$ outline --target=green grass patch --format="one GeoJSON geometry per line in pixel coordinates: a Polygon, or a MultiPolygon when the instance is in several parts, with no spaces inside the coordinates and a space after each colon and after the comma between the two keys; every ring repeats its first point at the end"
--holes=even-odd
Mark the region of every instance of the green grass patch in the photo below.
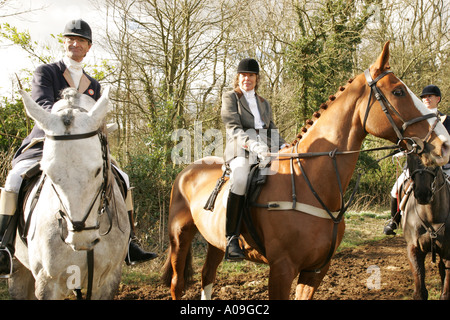
{"type": "Polygon", "coordinates": [[[349,248],[365,244],[371,241],[376,241],[384,238],[383,229],[390,216],[389,212],[382,212],[378,213],[367,211],[355,212],[357,211],[348,211],[345,215],[346,228],[343,240],[338,249],[338,251],[347,248],[349,248]]]}
{"type": "Polygon", "coordinates": [[[9,294],[8,287],[8,281],[5,279],[1,279],[0,282],[0,300],[9,300],[11,299],[9,294]]]}

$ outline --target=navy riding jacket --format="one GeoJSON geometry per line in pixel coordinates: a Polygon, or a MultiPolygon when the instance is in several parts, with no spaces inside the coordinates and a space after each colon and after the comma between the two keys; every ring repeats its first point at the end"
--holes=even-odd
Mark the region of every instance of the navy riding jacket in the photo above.
{"type": "MultiPolygon", "coordinates": [[[[35,71],[32,82],[32,98],[41,106],[46,110],[50,112],[55,102],[61,99],[61,93],[63,89],[74,86],[70,73],[63,61],[63,60],[56,62],[39,66],[35,71]]],[[[25,151],[23,151],[32,141],[33,138],[40,138],[45,136],[43,130],[36,124],[30,133],[23,141],[13,158],[12,167],[19,161],[38,157],[42,157],[43,142],[36,143],[25,151]]],[[[83,69],[83,74],[80,81],[78,91],[91,97],[96,100],[100,99],[101,93],[101,87],[98,81],[86,74],[83,69]]]]}

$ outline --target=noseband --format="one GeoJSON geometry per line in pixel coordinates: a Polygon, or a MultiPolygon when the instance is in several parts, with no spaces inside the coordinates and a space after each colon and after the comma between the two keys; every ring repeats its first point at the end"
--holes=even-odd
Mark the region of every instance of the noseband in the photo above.
{"type": "Polygon", "coordinates": [[[398,138],[398,144],[403,141],[407,144],[409,152],[420,153],[423,149],[423,141],[427,141],[439,120],[436,114],[432,113],[421,116],[408,121],[405,121],[396,109],[392,105],[381,91],[376,85],[378,81],[388,74],[393,72],[391,70],[385,71],[373,80],[368,68],[364,72],[365,77],[368,84],[371,89],[364,119],[363,127],[365,131],[368,115],[371,107],[370,102],[371,104],[372,92],[382,108],[398,138]],[[406,130],[408,126],[435,117],[436,117],[436,121],[424,139],[413,137],[404,137],[403,134],[406,130]],[[392,111],[403,123],[401,128],[398,128],[391,114],[392,111]]]}
{"type": "MultiPolygon", "coordinates": [[[[64,210],[58,210],[61,218],[69,221],[74,228],[68,231],[79,232],[87,230],[96,230],[100,228],[99,222],[95,226],[85,227],[85,222],[89,216],[97,199],[100,197],[100,203],[97,212],[100,217],[106,210],[110,219],[110,226],[106,234],[111,230],[112,224],[112,219],[110,216],[108,205],[108,199],[107,195],[111,190],[108,178],[108,169],[109,167],[107,141],[106,136],[100,128],[98,130],[82,134],[52,135],[46,135],[46,137],[52,140],[59,141],[77,140],[89,138],[97,135],[100,141],[102,150],[103,168],[103,181],[91,203],[88,210],[81,221],[74,221],[67,215],[67,211],[52,181],[52,187],[56,194],[64,210]]],[[[59,218],[60,229],[62,229],[62,220],[59,218]]],[[[61,231],[61,238],[62,236],[62,230],[61,231]]]]}

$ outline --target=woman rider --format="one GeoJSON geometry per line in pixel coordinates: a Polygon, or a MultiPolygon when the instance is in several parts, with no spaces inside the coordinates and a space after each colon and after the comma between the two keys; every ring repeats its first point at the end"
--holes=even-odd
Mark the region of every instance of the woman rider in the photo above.
{"type": "Polygon", "coordinates": [[[285,145],[284,139],[280,137],[278,130],[272,119],[272,110],[269,102],[256,93],[260,79],[258,62],[250,57],[240,61],[234,83],[234,89],[223,94],[221,114],[225,126],[227,137],[224,159],[231,169],[230,178],[230,191],[228,196],[226,212],[226,235],[227,239],[226,260],[241,261],[244,257],[244,253],[240,247],[238,238],[240,233],[240,218],[243,207],[246,187],[251,165],[266,158],[268,152],[276,152],[285,145]]]}

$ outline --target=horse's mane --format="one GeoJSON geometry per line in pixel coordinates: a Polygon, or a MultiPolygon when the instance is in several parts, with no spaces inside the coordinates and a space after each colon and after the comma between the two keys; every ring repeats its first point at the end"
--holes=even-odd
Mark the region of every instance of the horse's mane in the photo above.
{"type": "Polygon", "coordinates": [[[303,135],[307,133],[308,130],[321,115],[324,111],[328,109],[328,108],[345,89],[353,82],[354,78],[350,78],[345,86],[340,86],[338,90],[334,95],[330,95],[328,101],[323,103],[319,106],[319,110],[318,110],[314,112],[311,119],[307,119],[304,126],[303,126],[298,134],[291,144],[291,146],[293,146],[302,139],[303,135]]]}

